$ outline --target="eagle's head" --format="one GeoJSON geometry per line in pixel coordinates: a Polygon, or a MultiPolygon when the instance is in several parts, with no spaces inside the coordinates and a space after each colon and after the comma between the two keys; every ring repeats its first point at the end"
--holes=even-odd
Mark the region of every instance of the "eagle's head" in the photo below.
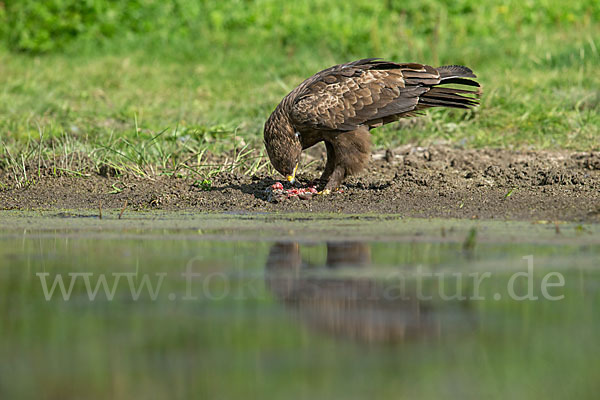
{"type": "Polygon", "coordinates": [[[294,183],[296,173],[300,159],[302,148],[299,136],[294,130],[288,119],[275,110],[264,125],[264,142],[270,161],[275,169],[280,173],[285,176],[290,183],[294,183]]]}

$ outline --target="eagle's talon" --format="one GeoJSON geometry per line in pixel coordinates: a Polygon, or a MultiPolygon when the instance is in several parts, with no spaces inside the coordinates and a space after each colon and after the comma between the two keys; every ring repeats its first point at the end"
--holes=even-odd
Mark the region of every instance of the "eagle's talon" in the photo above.
{"type": "Polygon", "coordinates": [[[329,189],[325,189],[319,192],[316,193],[319,195],[327,195],[331,194],[331,190],[329,189]]]}

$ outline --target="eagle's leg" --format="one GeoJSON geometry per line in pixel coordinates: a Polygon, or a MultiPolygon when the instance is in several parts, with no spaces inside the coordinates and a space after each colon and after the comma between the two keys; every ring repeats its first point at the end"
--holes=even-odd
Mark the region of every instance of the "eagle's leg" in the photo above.
{"type": "Polygon", "coordinates": [[[345,171],[343,166],[337,165],[334,170],[326,184],[322,194],[328,194],[338,189],[344,179],[346,175],[345,171]]]}
{"type": "Polygon", "coordinates": [[[334,155],[334,164],[333,171],[330,175],[324,190],[324,192],[337,190],[344,179],[349,175],[355,174],[361,171],[368,164],[371,154],[371,136],[367,127],[362,126],[355,130],[347,132],[341,132],[332,137],[327,140],[331,145],[334,155]]]}
{"type": "Polygon", "coordinates": [[[319,179],[320,183],[325,184],[327,183],[330,177],[334,171],[335,165],[335,155],[334,148],[332,144],[326,141],[325,143],[327,154],[326,164],[324,170],[319,179]]]}

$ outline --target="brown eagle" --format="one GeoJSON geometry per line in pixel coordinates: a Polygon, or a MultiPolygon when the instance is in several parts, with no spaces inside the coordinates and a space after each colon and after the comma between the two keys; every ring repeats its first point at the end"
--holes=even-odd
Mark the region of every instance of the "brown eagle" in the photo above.
{"type": "Polygon", "coordinates": [[[264,140],[269,158],[275,169],[285,176],[289,182],[294,183],[301,151],[324,140],[328,158],[320,180],[325,185],[322,193],[326,194],[338,188],[346,176],[357,173],[367,165],[371,154],[370,129],[407,117],[417,115],[420,110],[432,107],[470,108],[478,105],[479,83],[469,78],[476,78],[470,68],[456,65],[437,67],[414,63],[396,63],[379,59],[364,59],[334,66],[317,73],[306,80],[284,97],[265,123],[264,140]],[[476,90],[459,89],[446,84],[456,84],[477,87],[476,90]]]}

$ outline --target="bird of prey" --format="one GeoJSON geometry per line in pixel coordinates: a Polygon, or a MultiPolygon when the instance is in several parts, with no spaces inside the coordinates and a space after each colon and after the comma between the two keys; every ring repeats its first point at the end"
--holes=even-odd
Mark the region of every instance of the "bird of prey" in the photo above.
{"type": "Polygon", "coordinates": [[[480,83],[470,78],[476,78],[470,68],[457,65],[434,67],[416,63],[398,63],[376,59],[364,59],[328,68],[307,79],[283,98],[265,123],[264,132],[264,141],[269,158],[275,169],[287,178],[289,182],[294,183],[301,151],[324,140],[327,153],[327,161],[320,180],[324,185],[323,195],[338,188],[346,176],[357,173],[367,165],[371,154],[370,129],[404,118],[417,115],[420,110],[432,107],[470,108],[478,105],[480,83]]]}

